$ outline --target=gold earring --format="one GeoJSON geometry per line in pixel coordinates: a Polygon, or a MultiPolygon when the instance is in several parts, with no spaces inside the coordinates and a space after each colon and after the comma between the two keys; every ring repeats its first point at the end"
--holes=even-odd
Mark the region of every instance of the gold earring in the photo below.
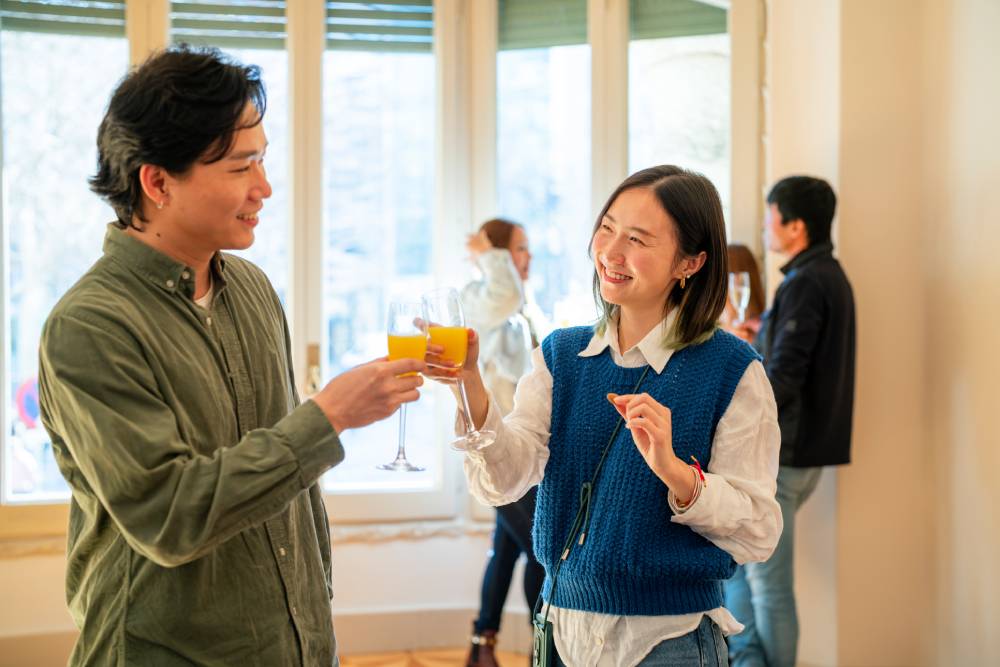
{"type": "Polygon", "coordinates": [[[686,283],[688,276],[687,274],[683,275],[680,280],[680,287],[682,290],[685,289],[686,283]]]}

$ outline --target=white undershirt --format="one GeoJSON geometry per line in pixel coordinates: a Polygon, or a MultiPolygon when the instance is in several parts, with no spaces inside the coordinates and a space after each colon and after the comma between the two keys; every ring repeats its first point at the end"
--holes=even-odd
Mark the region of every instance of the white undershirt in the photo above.
{"type": "MultiPolygon", "coordinates": [[[[726,411],[717,426],[704,487],[694,503],[685,509],[678,508],[671,492],[667,497],[674,514],[670,521],[687,526],[730,554],[737,563],[766,561],[775,547],[782,530],[781,512],[775,498],[780,438],[774,396],[762,365],[754,360],[745,371],[726,411]]],[[[499,506],[517,500],[542,479],[549,452],[553,381],[540,347],[532,355],[533,370],[518,383],[513,411],[504,419],[491,398],[484,428],[497,432],[496,442],[479,450],[466,452],[465,469],[471,493],[485,503],[499,506]]],[[[694,631],[706,613],[727,636],[742,631],[743,627],[724,606],[702,613],[665,616],[618,616],[553,607],[549,619],[553,622],[556,647],[563,661],[568,665],[625,666],[638,664],[658,643],[694,631]]],[[[662,372],[673,352],[662,345],[663,333],[673,324],[673,313],[624,355],[619,352],[616,323],[610,324],[602,337],[595,334],[580,356],[595,356],[610,346],[613,361],[621,367],[632,368],[649,364],[656,373],[662,372]]]]}
{"type": "Polygon", "coordinates": [[[214,289],[214,283],[210,282],[207,292],[200,298],[194,299],[195,304],[207,310],[210,310],[212,302],[214,289]]]}

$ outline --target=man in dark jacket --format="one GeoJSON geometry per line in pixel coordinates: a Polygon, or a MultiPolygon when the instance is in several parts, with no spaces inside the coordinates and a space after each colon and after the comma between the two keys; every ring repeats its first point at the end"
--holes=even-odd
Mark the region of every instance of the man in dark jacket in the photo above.
{"type": "Polygon", "coordinates": [[[783,513],[784,530],[773,556],[765,563],[743,565],[726,587],[726,605],[747,628],[729,640],[732,667],[795,667],[799,631],[793,587],[794,514],[815,489],[823,466],[849,463],[855,364],[855,310],[852,289],[838,261],[834,258],[830,232],[837,199],[829,183],[813,177],[795,176],[780,180],[769,193],[766,232],[769,249],[791,257],[781,270],[786,276],[776,292],[772,308],[766,313],[755,343],[765,356],[765,365],[775,396],[782,439],[776,495],[783,513]]]}

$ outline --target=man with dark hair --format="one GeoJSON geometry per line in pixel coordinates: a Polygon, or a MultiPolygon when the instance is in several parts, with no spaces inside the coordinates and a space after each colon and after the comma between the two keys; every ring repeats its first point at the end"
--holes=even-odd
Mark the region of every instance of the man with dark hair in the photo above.
{"type": "Polygon", "coordinates": [[[250,247],[260,211],[271,190],[263,169],[265,93],[257,69],[230,61],[217,51],[178,47],[156,54],[122,81],[113,95],[98,134],[99,166],[91,187],[113,206],[118,219],[107,228],[103,256],[60,300],[46,322],[40,346],[40,410],[59,465],[72,490],[68,539],[67,600],[80,633],[71,665],[211,665],[328,666],[337,664],[330,600],[332,594],[329,527],[317,479],[345,457],[339,434],[391,415],[401,403],[417,400],[420,376],[399,377],[402,373],[426,370],[422,360],[374,361],[339,375],[306,402],[299,401],[292,372],[290,342],[281,303],[264,274],[250,262],[220,251],[250,247]]]}
{"type": "MultiPolygon", "coordinates": [[[[777,495],[785,526],[776,550],[768,562],[744,565],[726,585],[726,605],[747,628],[730,639],[730,656],[733,667],[794,667],[797,654],[798,624],[793,585],[793,556],[795,513],[816,488],[823,466],[849,464],[855,364],[855,308],[851,286],[833,251],[830,232],[837,198],[826,180],[795,175],[777,182],[769,193],[766,232],[769,248],[791,258],[781,269],[785,276],[765,317],[756,342],[763,353],[765,366],[775,396],[781,433],[780,465],[777,480],[777,495]]],[[[741,334],[749,340],[751,332],[745,330],[741,334]]]]}

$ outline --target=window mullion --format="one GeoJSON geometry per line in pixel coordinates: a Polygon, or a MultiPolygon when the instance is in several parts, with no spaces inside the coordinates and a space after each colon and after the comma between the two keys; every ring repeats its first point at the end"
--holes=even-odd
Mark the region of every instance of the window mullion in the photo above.
{"type": "Polygon", "coordinates": [[[142,63],[152,52],[166,47],[169,43],[170,13],[170,0],[126,0],[126,34],[129,44],[130,65],[136,66],[142,63]]]}
{"type": "MultiPolygon", "coordinates": [[[[322,306],[323,203],[322,198],[322,107],[323,85],[322,67],[325,39],[325,3],[309,2],[289,2],[286,7],[289,90],[289,120],[290,130],[289,182],[291,189],[288,216],[291,239],[292,286],[287,299],[293,351],[293,361],[300,392],[304,391],[311,374],[307,364],[307,349],[313,345],[323,348],[322,306]]],[[[319,354],[315,354],[315,363],[319,364],[319,354]]]]}
{"type": "Polygon", "coordinates": [[[470,128],[469,162],[472,167],[471,179],[472,202],[471,206],[473,225],[497,215],[497,174],[496,170],[497,152],[497,60],[498,38],[498,0],[479,0],[470,4],[469,10],[467,54],[470,65],[463,90],[468,97],[469,120],[470,128]]]}
{"type": "Polygon", "coordinates": [[[765,11],[763,0],[733,3],[729,9],[729,29],[731,49],[731,112],[730,167],[731,171],[730,238],[746,245],[759,257],[763,250],[761,233],[764,204],[762,176],[765,172],[763,143],[765,139],[763,80],[764,61],[765,11]]]}
{"type": "Polygon", "coordinates": [[[436,72],[436,125],[435,129],[436,165],[434,219],[435,239],[433,255],[437,281],[453,282],[457,277],[455,268],[461,264],[457,260],[465,255],[464,244],[465,234],[471,231],[473,223],[471,211],[471,187],[469,145],[468,98],[463,95],[467,64],[463,57],[464,23],[468,6],[463,0],[434,0],[434,48],[436,72]]]}
{"type": "Polygon", "coordinates": [[[591,49],[592,99],[591,215],[596,216],[607,197],[628,173],[628,82],[629,0],[588,0],[588,36],[591,49]]]}

